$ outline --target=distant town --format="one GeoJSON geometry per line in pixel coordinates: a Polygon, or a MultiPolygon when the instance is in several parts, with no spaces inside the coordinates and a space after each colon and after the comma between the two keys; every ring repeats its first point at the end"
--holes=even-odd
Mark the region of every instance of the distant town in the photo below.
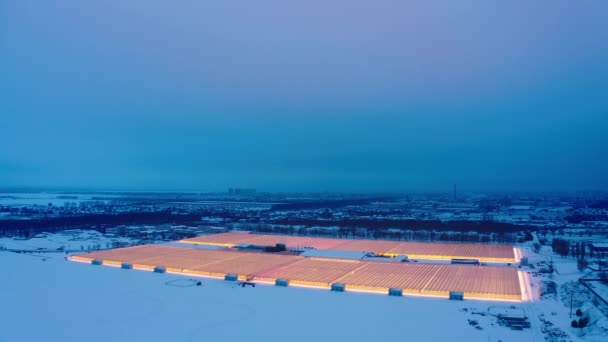
{"type": "Polygon", "coordinates": [[[498,193],[492,194],[468,193],[356,194],[332,193],[265,193],[251,189],[231,188],[222,193],[0,193],[0,235],[27,238],[39,233],[70,229],[90,229],[146,241],[155,240],[167,241],[191,237],[201,234],[227,230],[242,230],[262,233],[325,237],[457,242],[512,243],[532,241],[532,231],[538,234],[539,243],[548,244],[555,238],[587,243],[598,240],[608,240],[608,194],[601,192],[553,193],[498,193]]]}

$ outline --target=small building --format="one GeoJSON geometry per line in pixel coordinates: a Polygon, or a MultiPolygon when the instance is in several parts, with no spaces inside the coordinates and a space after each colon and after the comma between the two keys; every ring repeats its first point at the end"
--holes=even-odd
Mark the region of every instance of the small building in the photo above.
{"type": "Polygon", "coordinates": [[[250,244],[238,244],[233,247],[240,250],[249,251],[262,251],[267,247],[265,246],[258,246],[250,244]]]}
{"type": "Polygon", "coordinates": [[[124,269],[132,269],[133,267],[134,266],[130,263],[123,262],[121,265],[121,268],[124,269]]]}
{"type": "Polygon", "coordinates": [[[257,245],[247,244],[239,244],[233,247],[240,250],[249,251],[254,251],[275,252],[282,252],[287,250],[286,245],[282,243],[277,243],[276,245],[272,246],[257,245]]]}
{"type": "Polygon", "coordinates": [[[340,292],[344,292],[345,290],[345,284],[341,283],[333,283],[335,284],[331,284],[331,291],[340,292]]]}
{"type": "Polygon", "coordinates": [[[265,246],[263,250],[266,252],[283,252],[287,250],[286,245],[283,243],[278,243],[274,246],[265,246]]]}
{"type": "Polygon", "coordinates": [[[227,281],[237,281],[238,279],[238,275],[236,274],[226,274],[224,279],[227,281]]]}
{"type": "Polygon", "coordinates": [[[316,257],[338,259],[362,259],[366,260],[369,258],[369,254],[371,254],[373,259],[373,253],[369,253],[354,251],[329,250],[315,249],[304,249],[300,255],[307,257],[316,257]]]}
{"type": "Polygon", "coordinates": [[[92,265],[101,265],[103,264],[103,260],[99,259],[93,259],[91,262],[92,265]]]}
{"type": "Polygon", "coordinates": [[[464,292],[455,291],[451,291],[450,293],[449,291],[449,299],[452,300],[464,300],[464,292]]]}
{"type": "Polygon", "coordinates": [[[158,266],[154,267],[154,272],[157,273],[165,273],[166,271],[165,267],[163,266],[158,266]]]}
{"type": "Polygon", "coordinates": [[[278,278],[280,279],[276,279],[275,284],[276,286],[280,286],[287,287],[289,285],[289,281],[288,279],[278,278]]]}
{"type": "Polygon", "coordinates": [[[403,294],[403,292],[401,288],[390,288],[388,292],[388,295],[391,296],[402,296],[403,294]]]}
{"type": "Polygon", "coordinates": [[[498,323],[505,326],[509,327],[514,330],[521,330],[525,328],[530,328],[530,323],[525,315],[504,314],[500,314],[496,317],[498,318],[498,323]]]}
{"type": "Polygon", "coordinates": [[[479,260],[475,259],[451,259],[451,264],[455,264],[472,265],[480,265],[480,264],[479,260]]]}

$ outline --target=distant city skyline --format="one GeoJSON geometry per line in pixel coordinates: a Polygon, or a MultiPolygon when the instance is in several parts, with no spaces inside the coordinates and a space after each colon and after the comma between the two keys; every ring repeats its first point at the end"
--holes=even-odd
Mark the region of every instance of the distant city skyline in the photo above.
{"type": "Polygon", "coordinates": [[[169,3],[157,0],[106,3],[63,0],[48,2],[25,0],[0,3],[0,188],[49,188],[132,191],[226,191],[229,187],[254,188],[259,191],[346,192],[451,191],[456,183],[459,191],[553,191],[608,190],[608,25],[605,19],[607,1],[514,1],[501,4],[478,1],[439,3],[417,0],[405,3],[391,0],[286,3],[278,0],[263,0],[252,3],[202,3],[192,0],[180,0],[169,3]]]}

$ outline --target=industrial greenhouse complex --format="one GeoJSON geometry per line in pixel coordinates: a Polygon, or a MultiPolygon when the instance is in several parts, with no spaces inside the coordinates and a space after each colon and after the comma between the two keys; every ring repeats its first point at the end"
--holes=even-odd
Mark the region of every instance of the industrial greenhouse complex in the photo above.
{"type": "Polygon", "coordinates": [[[356,240],[253,234],[238,232],[230,232],[187,239],[173,245],[144,245],[100,251],[72,256],[69,260],[132,269],[181,274],[191,276],[220,278],[250,284],[260,283],[284,286],[302,286],[331,289],[335,291],[355,291],[381,293],[399,296],[405,295],[430,296],[457,299],[476,299],[506,301],[527,301],[527,277],[516,267],[521,255],[516,247],[504,245],[452,244],[369,240],[356,240]],[[300,255],[302,250],[366,251],[366,258],[356,259],[319,257],[300,255]]]}

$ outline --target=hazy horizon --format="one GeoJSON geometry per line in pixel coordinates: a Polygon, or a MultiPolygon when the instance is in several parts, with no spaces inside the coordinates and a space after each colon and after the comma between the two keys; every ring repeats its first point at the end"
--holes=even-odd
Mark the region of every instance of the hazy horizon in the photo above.
{"type": "Polygon", "coordinates": [[[223,191],[232,186],[275,192],[350,192],[451,191],[455,183],[460,191],[548,191],[608,190],[608,25],[605,19],[608,2],[514,1],[506,3],[410,1],[313,1],[287,3],[279,1],[201,3],[193,0],[112,2],[52,1],[25,0],[0,3],[0,188],[36,187],[133,191],[223,191]]]}
{"type": "MultiPolygon", "coordinates": [[[[55,193],[59,194],[64,193],[137,193],[168,193],[201,194],[228,193],[230,188],[237,189],[253,189],[258,194],[340,194],[363,195],[438,195],[442,194],[452,196],[454,192],[453,184],[452,187],[441,189],[421,189],[415,190],[409,189],[396,189],[384,191],[368,191],[346,190],[341,191],[319,190],[271,190],[260,188],[245,188],[236,186],[232,186],[222,189],[210,190],[190,188],[143,188],[111,187],[100,188],[71,186],[0,186],[0,193],[55,193]]],[[[586,188],[562,190],[534,190],[522,189],[518,190],[512,189],[464,189],[457,187],[457,195],[475,194],[490,195],[514,195],[518,194],[523,195],[527,194],[548,195],[562,194],[567,195],[608,195],[608,190],[600,189],[586,188]]]]}

